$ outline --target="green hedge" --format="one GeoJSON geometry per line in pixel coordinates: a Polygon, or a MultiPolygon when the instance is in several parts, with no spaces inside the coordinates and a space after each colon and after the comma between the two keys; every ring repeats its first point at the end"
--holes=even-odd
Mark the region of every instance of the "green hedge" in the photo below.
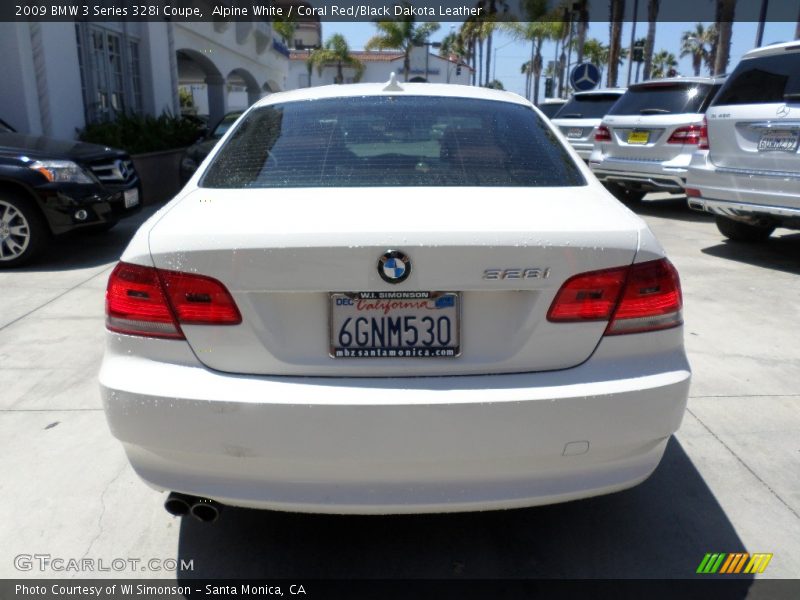
{"type": "Polygon", "coordinates": [[[195,142],[200,134],[197,124],[181,117],[165,113],[158,117],[134,114],[121,114],[113,121],[95,123],[87,125],[85,129],[79,131],[79,139],[84,142],[95,143],[125,150],[130,154],[136,154],[168,150],[188,146],[195,142]]]}

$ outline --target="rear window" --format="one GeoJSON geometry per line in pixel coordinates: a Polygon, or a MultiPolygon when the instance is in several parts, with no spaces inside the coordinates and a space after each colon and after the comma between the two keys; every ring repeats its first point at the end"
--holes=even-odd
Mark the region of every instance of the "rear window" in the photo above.
{"type": "Polygon", "coordinates": [[[587,95],[577,95],[568,101],[557,114],[555,118],[601,118],[608,114],[609,110],[617,101],[621,96],[621,94],[589,94],[587,95]]]}
{"type": "Polygon", "coordinates": [[[553,118],[563,107],[565,103],[546,103],[538,105],[539,110],[546,116],[549,118],[553,118]]]}
{"type": "Polygon", "coordinates": [[[715,92],[720,88],[716,85],[684,82],[675,84],[660,84],[631,87],[610,110],[608,115],[643,115],[697,113],[705,112],[715,92]]]}
{"type": "Polygon", "coordinates": [[[715,99],[713,105],[757,104],[762,103],[781,103],[789,100],[800,101],[800,52],[792,52],[781,55],[774,55],[751,59],[742,60],[728,79],[715,99]]]}
{"type": "Polygon", "coordinates": [[[530,107],[502,102],[469,99],[414,96],[367,96],[291,102],[254,109],[236,128],[214,159],[202,180],[202,187],[225,188],[347,187],[378,186],[503,186],[524,187],[585,185],[585,181],[568,153],[550,130],[530,107]]]}

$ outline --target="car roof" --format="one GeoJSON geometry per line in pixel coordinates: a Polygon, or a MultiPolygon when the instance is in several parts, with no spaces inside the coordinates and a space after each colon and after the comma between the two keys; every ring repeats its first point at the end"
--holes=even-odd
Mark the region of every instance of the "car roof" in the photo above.
{"type": "Polygon", "coordinates": [[[568,101],[567,99],[559,98],[546,98],[539,102],[540,105],[547,104],[563,104],[567,102],[568,101]]]}
{"type": "Polygon", "coordinates": [[[743,55],[742,60],[772,55],[781,54],[787,51],[800,51],[800,41],[796,40],[789,42],[785,42],[773,44],[753,49],[747,52],[743,55]]]}
{"type": "Polygon", "coordinates": [[[725,78],[724,76],[712,77],[696,77],[692,76],[688,77],[676,76],[678,77],[661,78],[648,80],[634,84],[631,84],[630,88],[641,88],[656,85],[678,83],[690,83],[715,84],[720,84],[724,82],[725,78]]]}
{"type": "Polygon", "coordinates": [[[598,89],[583,91],[574,92],[573,96],[607,95],[614,94],[620,95],[624,94],[627,88],[602,88],[598,89]]]}
{"type": "Polygon", "coordinates": [[[437,97],[466,98],[507,102],[526,105],[531,105],[525,98],[510,92],[481,87],[452,84],[418,83],[407,83],[390,79],[390,82],[374,83],[344,84],[311,87],[270,94],[257,102],[254,106],[259,107],[277,103],[332,98],[392,95],[424,96],[437,97]]]}

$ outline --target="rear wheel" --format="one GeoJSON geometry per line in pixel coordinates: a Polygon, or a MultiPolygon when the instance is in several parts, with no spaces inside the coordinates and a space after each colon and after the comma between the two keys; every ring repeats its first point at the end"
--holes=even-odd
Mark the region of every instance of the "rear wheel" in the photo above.
{"type": "Polygon", "coordinates": [[[718,215],[716,218],[716,224],[720,232],[725,236],[733,241],[746,242],[760,242],[765,240],[771,235],[776,226],[766,225],[752,224],[739,221],[718,215]]]}
{"type": "Polygon", "coordinates": [[[0,268],[6,268],[20,266],[28,262],[40,254],[46,244],[47,231],[38,213],[30,201],[15,194],[3,191],[0,195],[0,268]]]}

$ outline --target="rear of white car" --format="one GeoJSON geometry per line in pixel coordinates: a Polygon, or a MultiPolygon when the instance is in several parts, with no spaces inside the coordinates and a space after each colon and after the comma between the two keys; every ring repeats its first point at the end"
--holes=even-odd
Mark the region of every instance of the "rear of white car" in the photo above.
{"type": "Polygon", "coordinates": [[[687,186],[690,207],[715,214],[720,231],[729,238],[740,241],[759,241],[767,238],[776,227],[800,228],[800,43],[796,41],[752,50],[745,55],[707,112],[706,142],[692,159],[687,186]]]}
{"type": "Polygon", "coordinates": [[[595,132],[595,144],[589,160],[590,167],[600,181],[621,199],[637,200],[649,192],[662,192],[681,193],[684,189],[691,156],[698,147],[704,112],[722,84],[720,79],[687,77],[653,80],[631,86],[623,96],[611,109],[595,132]]]}
{"type": "Polygon", "coordinates": [[[526,506],[575,499],[627,488],[644,480],[657,465],[684,412],[690,375],[683,347],[679,277],[645,224],[613,199],[567,151],[554,129],[518,96],[466,87],[395,84],[324,87],[270,96],[252,108],[201,167],[181,195],[141,227],[110,278],[107,299],[108,346],[99,378],[109,423],[139,475],[157,489],[177,491],[199,517],[209,502],[283,510],[341,513],[437,512],[526,506]]]}
{"type": "Polygon", "coordinates": [[[576,92],[552,120],[583,160],[588,162],[593,149],[595,133],[603,118],[624,93],[625,89],[602,89],[583,92],[576,92]]]}

